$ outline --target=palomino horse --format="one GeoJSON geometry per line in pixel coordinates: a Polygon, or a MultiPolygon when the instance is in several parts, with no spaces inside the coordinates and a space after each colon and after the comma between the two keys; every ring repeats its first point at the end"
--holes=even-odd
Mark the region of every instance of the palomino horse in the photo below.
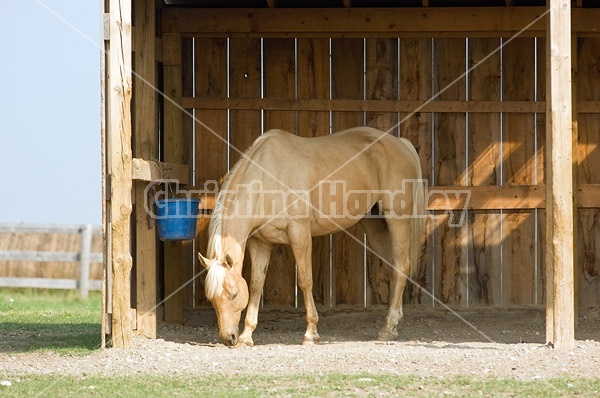
{"type": "Polygon", "coordinates": [[[303,138],[278,130],[272,130],[259,137],[231,170],[218,195],[209,228],[207,259],[199,253],[200,260],[207,269],[205,290],[216,311],[220,338],[227,345],[253,345],[252,334],[257,325],[260,296],[274,244],[291,244],[297,267],[297,281],[305,299],[307,327],[302,344],[318,342],[317,324],[318,316],[312,293],[312,237],[338,232],[360,222],[364,226],[369,244],[393,266],[389,313],[379,335],[379,339],[388,340],[398,337],[396,327],[402,316],[402,295],[409,272],[416,269],[423,235],[424,195],[419,158],[412,144],[407,140],[367,127],[358,127],[323,137],[303,138]],[[251,261],[250,292],[242,273],[243,260],[246,247],[251,261]],[[248,306],[243,331],[239,336],[240,313],[248,306]],[[378,219],[370,216],[373,208],[378,208],[378,219]]]}

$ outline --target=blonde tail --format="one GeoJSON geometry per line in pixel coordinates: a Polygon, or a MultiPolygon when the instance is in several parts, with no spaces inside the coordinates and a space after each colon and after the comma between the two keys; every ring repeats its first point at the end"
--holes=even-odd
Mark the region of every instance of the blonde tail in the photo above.
{"type": "Polygon", "coordinates": [[[424,184],[422,178],[419,178],[414,189],[413,206],[413,215],[411,219],[410,238],[409,242],[410,246],[409,250],[410,268],[410,277],[413,281],[418,277],[418,273],[421,251],[424,235],[425,219],[424,202],[425,198],[424,191],[424,184]]]}

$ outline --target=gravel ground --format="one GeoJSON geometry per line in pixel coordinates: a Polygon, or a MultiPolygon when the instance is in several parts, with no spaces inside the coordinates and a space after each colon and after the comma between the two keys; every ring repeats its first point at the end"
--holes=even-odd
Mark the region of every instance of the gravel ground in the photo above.
{"type": "Polygon", "coordinates": [[[300,346],[305,325],[302,313],[295,311],[270,311],[260,314],[259,326],[254,335],[255,346],[232,349],[217,343],[217,329],[212,312],[204,311],[186,326],[162,324],[159,329],[159,339],[152,340],[136,335],[132,349],[106,349],[84,356],[68,356],[50,352],[36,353],[0,352],[0,376],[23,374],[121,375],[128,374],[221,374],[225,375],[248,374],[284,374],[337,372],[352,373],[365,372],[428,376],[472,375],[482,377],[515,378],[525,380],[566,376],[600,377],[600,314],[599,310],[589,310],[580,319],[575,348],[569,351],[558,351],[544,344],[544,311],[539,309],[460,310],[460,318],[447,311],[408,308],[397,342],[381,342],[374,340],[387,312],[383,309],[357,310],[339,310],[322,313],[319,327],[322,343],[312,346],[300,346]]]}

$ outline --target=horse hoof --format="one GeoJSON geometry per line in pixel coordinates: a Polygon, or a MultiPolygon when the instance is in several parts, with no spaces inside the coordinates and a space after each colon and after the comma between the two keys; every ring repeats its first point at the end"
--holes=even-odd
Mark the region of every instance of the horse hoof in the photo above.
{"type": "Polygon", "coordinates": [[[253,341],[251,338],[249,339],[240,339],[236,345],[235,347],[241,347],[245,346],[248,347],[252,347],[254,346],[253,341]]]}
{"type": "Polygon", "coordinates": [[[384,329],[379,332],[378,336],[378,340],[381,341],[391,341],[396,340],[398,336],[398,332],[394,329],[384,329]]]}
{"type": "Polygon", "coordinates": [[[315,336],[308,338],[306,336],[303,340],[302,345],[305,346],[318,344],[320,340],[320,338],[317,334],[316,338],[315,336]]]}

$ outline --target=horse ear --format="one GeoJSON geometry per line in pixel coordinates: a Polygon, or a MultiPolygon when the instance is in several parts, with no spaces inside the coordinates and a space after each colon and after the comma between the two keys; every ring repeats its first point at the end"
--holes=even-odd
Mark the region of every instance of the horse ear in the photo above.
{"type": "Polygon", "coordinates": [[[202,264],[207,270],[210,266],[211,261],[203,256],[202,255],[199,251],[198,253],[198,257],[201,264],[202,264]]]}
{"type": "Polygon", "coordinates": [[[225,257],[225,261],[228,267],[231,268],[233,267],[233,260],[229,254],[228,253],[225,257]]]}

